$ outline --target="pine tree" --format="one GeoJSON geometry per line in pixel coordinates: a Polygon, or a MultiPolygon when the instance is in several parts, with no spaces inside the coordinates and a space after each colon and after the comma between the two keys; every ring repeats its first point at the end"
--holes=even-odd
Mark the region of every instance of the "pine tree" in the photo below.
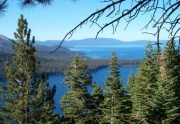
{"type": "Polygon", "coordinates": [[[104,118],[102,118],[100,123],[108,123],[113,124],[126,123],[128,124],[129,117],[130,111],[130,101],[128,101],[128,97],[126,95],[122,85],[121,76],[119,70],[119,66],[115,52],[112,52],[112,56],[109,62],[110,76],[108,76],[105,83],[105,87],[104,100],[101,106],[102,106],[103,115],[101,116],[104,118]]]}
{"type": "Polygon", "coordinates": [[[17,124],[41,123],[42,119],[46,119],[42,121],[48,120],[44,123],[51,123],[55,117],[54,112],[53,114],[54,104],[53,97],[55,93],[55,87],[51,90],[48,83],[47,78],[46,76],[39,76],[36,72],[39,66],[39,64],[37,61],[36,49],[33,45],[35,42],[35,37],[33,37],[31,41],[30,38],[31,31],[28,27],[28,23],[27,23],[26,19],[24,19],[23,15],[21,15],[19,20],[18,21],[18,27],[17,32],[13,33],[15,37],[18,42],[13,41],[12,49],[16,52],[16,54],[12,59],[13,63],[11,64],[8,62],[5,63],[5,67],[7,74],[6,76],[7,80],[7,85],[5,86],[4,87],[1,83],[1,97],[5,105],[1,105],[0,110],[1,116],[3,123],[19,123],[17,124]]]}
{"type": "Polygon", "coordinates": [[[167,44],[164,54],[162,51],[160,65],[160,72],[159,79],[157,83],[158,87],[155,91],[155,95],[152,102],[152,118],[151,122],[156,124],[179,123],[180,123],[179,118],[180,120],[180,115],[179,111],[180,107],[179,97],[178,93],[179,91],[178,89],[180,88],[179,85],[180,78],[179,73],[180,68],[179,63],[179,55],[176,49],[174,40],[173,42],[171,39],[167,44]]]}
{"type": "Polygon", "coordinates": [[[126,88],[127,91],[130,95],[133,94],[133,90],[132,92],[133,88],[133,87],[135,83],[135,74],[134,76],[133,72],[130,72],[128,79],[127,85],[126,88]]]}
{"type": "Polygon", "coordinates": [[[93,99],[91,107],[91,115],[89,115],[93,118],[92,121],[93,119],[93,124],[99,124],[100,121],[102,117],[102,110],[101,106],[100,106],[103,100],[104,100],[103,91],[100,86],[97,85],[99,84],[93,84],[93,86],[92,99],[93,99]]]}
{"type": "Polygon", "coordinates": [[[168,91],[172,91],[171,96],[174,96],[172,97],[171,97],[173,105],[173,109],[171,109],[167,111],[166,112],[168,116],[167,120],[166,120],[167,122],[176,123],[180,123],[180,91],[180,62],[180,56],[178,50],[178,49],[175,44],[176,44],[172,37],[169,42],[168,40],[166,47],[167,46],[164,52],[165,59],[164,68],[165,66],[165,71],[169,84],[166,85],[171,85],[167,88],[172,88],[172,89],[168,91]]]}
{"type": "Polygon", "coordinates": [[[152,100],[151,107],[151,115],[149,121],[150,123],[155,124],[173,124],[178,123],[178,119],[179,115],[178,110],[178,106],[174,103],[176,103],[177,97],[175,97],[175,93],[173,87],[174,83],[167,79],[163,79],[160,75],[158,82],[157,81],[158,88],[155,92],[155,95],[152,100]]]}
{"type": "Polygon", "coordinates": [[[92,86],[92,76],[87,72],[86,71],[88,66],[87,65],[85,60],[79,60],[77,56],[75,56],[74,59],[69,68],[65,73],[66,77],[65,76],[65,81],[63,82],[69,90],[68,92],[64,94],[64,95],[60,101],[61,103],[61,107],[63,111],[64,115],[65,118],[69,119],[69,121],[73,120],[78,124],[80,124],[91,123],[92,119],[93,118],[88,117],[91,111],[91,105],[92,98],[90,94],[88,92],[88,86],[92,86]]]}
{"type": "Polygon", "coordinates": [[[34,93],[34,96],[37,96],[33,98],[32,106],[33,112],[33,123],[38,122],[38,124],[42,124],[47,123],[53,124],[58,123],[60,119],[59,119],[58,115],[57,115],[53,112],[55,108],[54,103],[54,96],[56,92],[56,86],[54,85],[51,90],[49,85],[48,76],[44,74],[42,74],[40,78],[40,76],[32,78],[35,80],[31,82],[32,86],[32,93],[34,93]]]}
{"type": "Polygon", "coordinates": [[[141,63],[137,73],[135,77],[135,82],[134,80],[133,85],[129,84],[130,85],[129,90],[130,88],[131,99],[133,104],[132,105],[132,113],[135,120],[136,121],[143,124],[148,123],[148,121],[150,105],[151,100],[154,95],[155,89],[157,86],[156,87],[157,76],[159,72],[159,65],[157,64],[159,61],[159,54],[158,50],[157,52],[152,49],[152,45],[150,42],[147,46],[147,49],[145,53],[146,55],[146,57],[142,63],[141,63]]]}
{"type": "Polygon", "coordinates": [[[136,86],[135,83],[135,79],[136,81],[135,76],[133,73],[134,72],[130,72],[128,79],[127,86],[126,84],[126,89],[127,95],[128,95],[131,102],[131,112],[130,117],[131,123],[133,123],[131,122],[136,123],[135,119],[136,121],[134,114],[132,112],[132,105],[133,101],[136,101],[136,92],[134,92],[135,86],[136,86]]]}

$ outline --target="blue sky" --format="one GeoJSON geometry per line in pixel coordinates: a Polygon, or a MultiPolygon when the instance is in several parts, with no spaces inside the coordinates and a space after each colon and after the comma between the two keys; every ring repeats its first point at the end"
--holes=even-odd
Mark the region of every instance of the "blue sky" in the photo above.
{"type": "MultiPolygon", "coordinates": [[[[65,35],[68,32],[75,26],[93,12],[104,7],[108,3],[102,3],[98,0],[78,0],[77,2],[73,2],[69,0],[54,0],[53,4],[48,7],[38,6],[32,9],[20,9],[15,0],[14,1],[10,0],[9,2],[9,6],[5,15],[0,17],[0,34],[4,35],[10,38],[14,38],[14,33],[17,28],[17,21],[22,13],[27,20],[30,27],[32,31],[32,35],[34,35],[37,40],[45,41],[46,40],[61,40],[65,35]]],[[[141,16],[130,24],[124,32],[125,21],[120,22],[118,29],[113,35],[111,27],[107,28],[101,33],[100,33],[98,37],[111,38],[117,39],[125,41],[142,40],[156,40],[156,37],[151,35],[143,34],[141,30],[147,22],[150,15],[141,16]]],[[[97,32],[99,27],[93,25],[90,29],[90,23],[86,25],[85,24],[82,28],[78,28],[74,34],[69,40],[77,39],[91,38],[95,38],[96,34],[96,30],[97,32]]],[[[162,33],[161,39],[167,39],[166,35],[162,33]]],[[[151,33],[155,29],[148,28],[151,33]]],[[[108,20],[107,18],[102,18],[101,21],[108,20]]]]}

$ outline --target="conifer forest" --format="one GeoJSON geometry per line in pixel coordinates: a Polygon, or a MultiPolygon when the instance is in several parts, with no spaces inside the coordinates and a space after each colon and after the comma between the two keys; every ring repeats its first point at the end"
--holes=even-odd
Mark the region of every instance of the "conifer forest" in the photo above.
{"type": "Polygon", "coordinates": [[[64,72],[65,78],[62,83],[65,85],[68,90],[60,100],[59,98],[59,105],[62,110],[61,114],[54,113],[55,106],[54,103],[54,96],[56,92],[56,86],[50,87],[47,73],[37,73],[40,66],[37,56],[36,48],[34,47],[35,37],[31,37],[31,29],[29,29],[27,20],[21,15],[18,21],[18,27],[14,35],[15,39],[19,42],[12,41],[12,48],[15,52],[15,54],[12,58],[12,63],[4,62],[6,74],[7,84],[0,84],[0,95],[1,99],[0,110],[0,124],[180,124],[180,58],[179,49],[173,39],[169,40],[163,49],[162,48],[152,49],[152,43],[148,43],[145,52],[146,56],[140,64],[136,74],[131,73],[126,86],[122,85],[121,72],[118,70],[120,65],[115,52],[112,51],[112,55],[108,62],[109,74],[106,78],[104,87],[100,87],[97,82],[93,82],[91,73],[88,70],[88,65],[86,60],[75,56],[72,62],[64,72]],[[94,90],[91,92],[87,91],[90,86],[94,90]]]}

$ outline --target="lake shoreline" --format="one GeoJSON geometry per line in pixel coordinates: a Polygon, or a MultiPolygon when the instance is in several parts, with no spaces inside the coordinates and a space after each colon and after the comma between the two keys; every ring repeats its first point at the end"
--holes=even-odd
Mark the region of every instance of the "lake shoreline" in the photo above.
{"type": "MultiPolygon", "coordinates": [[[[87,70],[91,73],[95,73],[101,70],[101,69],[108,68],[108,66],[101,66],[103,67],[98,67],[98,68],[91,70],[87,70]]],[[[140,66],[138,65],[121,65],[120,68],[123,67],[134,67],[138,68],[140,66]]],[[[49,76],[57,75],[61,75],[64,76],[64,73],[48,73],[49,76]]],[[[5,81],[6,81],[6,78],[0,78],[0,82],[5,81]]]]}
{"type": "MultiPolygon", "coordinates": [[[[55,103],[56,110],[55,108],[54,112],[58,114],[62,112],[61,111],[59,101],[62,97],[67,91],[68,90],[64,84],[61,83],[64,81],[65,77],[65,75],[55,74],[50,74],[49,77],[50,87],[53,87],[51,86],[56,85],[56,93],[54,97],[55,103]]],[[[91,73],[92,77],[92,81],[93,83],[97,83],[100,87],[103,87],[106,79],[109,74],[109,69],[108,67],[104,67],[104,68],[99,69],[96,71],[92,71],[91,73]]],[[[119,69],[121,76],[124,87],[127,83],[130,72],[136,73],[139,66],[121,66],[119,69]]],[[[0,80],[1,83],[6,83],[6,80],[0,80]]]]}

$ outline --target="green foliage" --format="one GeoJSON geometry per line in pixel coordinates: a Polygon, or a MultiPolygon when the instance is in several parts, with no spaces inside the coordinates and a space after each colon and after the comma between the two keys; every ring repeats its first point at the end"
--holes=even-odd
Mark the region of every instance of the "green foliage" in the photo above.
{"type": "Polygon", "coordinates": [[[128,78],[128,80],[126,88],[127,92],[132,96],[133,96],[133,91],[132,91],[135,84],[135,76],[131,71],[128,78]]]}
{"type": "Polygon", "coordinates": [[[155,92],[155,96],[153,98],[151,105],[151,111],[152,109],[149,120],[151,122],[149,123],[158,124],[170,124],[177,123],[179,120],[180,113],[178,113],[179,105],[175,104],[177,103],[177,96],[175,96],[174,88],[174,82],[173,82],[168,79],[162,79],[162,77],[158,77],[160,78],[158,82],[157,81],[158,88],[155,92]]]}
{"type": "Polygon", "coordinates": [[[76,56],[70,66],[68,70],[66,71],[65,72],[66,78],[65,76],[65,81],[63,82],[69,90],[62,98],[60,101],[62,106],[61,107],[64,113],[65,118],[72,119],[74,119],[77,124],[86,123],[90,123],[90,122],[92,118],[88,117],[89,113],[90,115],[91,103],[92,99],[90,94],[88,92],[88,86],[92,86],[92,76],[88,73],[86,71],[88,66],[87,65],[85,60],[79,60],[77,56],[76,56]]]}
{"type": "Polygon", "coordinates": [[[93,99],[91,107],[91,115],[90,115],[92,118],[94,124],[98,124],[102,118],[104,116],[102,116],[103,114],[101,104],[104,99],[103,91],[100,86],[96,85],[98,84],[93,84],[93,88],[92,97],[93,99]]]}
{"type": "Polygon", "coordinates": [[[131,80],[128,85],[130,90],[131,98],[133,105],[132,113],[134,117],[134,119],[139,121],[141,123],[148,123],[147,120],[149,119],[147,119],[149,107],[149,105],[154,94],[154,88],[156,87],[157,75],[159,71],[159,68],[157,64],[155,64],[159,61],[157,61],[158,55],[155,51],[152,50],[152,45],[150,42],[147,46],[147,49],[145,53],[146,54],[146,58],[144,60],[141,64],[137,73],[134,80],[134,77],[132,82],[131,80]]]}
{"type": "Polygon", "coordinates": [[[118,72],[119,67],[118,62],[116,57],[115,52],[112,52],[112,56],[109,62],[110,76],[107,77],[105,84],[104,100],[101,105],[102,107],[103,114],[102,116],[101,123],[112,123],[116,124],[121,123],[126,123],[128,124],[129,122],[130,107],[131,105],[129,100],[128,99],[127,94],[125,94],[125,91],[122,85],[121,76],[119,70],[118,72]]]}
{"type": "Polygon", "coordinates": [[[6,76],[7,80],[7,85],[1,85],[1,98],[5,104],[0,106],[0,112],[2,119],[2,123],[19,123],[17,124],[26,123],[49,123],[57,120],[53,112],[54,104],[53,97],[55,93],[55,87],[51,90],[49,87],[48,77],[44,75],[41,76],[37,75],[36,71],[40,65],[37,61],[36,49],[33,45],[35,42],[35,37],[33,37],[31,41],[30,38],[31,31],[32,30],[28,29],[28,24],[26,20],[22,15],[18,21],[18,28],[14,35],[18,42],[13,41],[12,50],[16,51],[16,55],[12,57],[12,62],[11,66],[8,61],[5,63],[5,67],[7,74],[6,76]]]}
{"type": "MultiPolygon", "coordinates": [[[[0,64],[5,60],[9,61],[12,56],[12,61],[5,63],[6,76],[7,80],[7,85],[0,83],[0,96],[3,101],[0,107],[0,123],[34,123],[43,124],[47,123],[52,124],[60,123],[65,124],[73,123],[82,124],[101,124],[117,124],[121,123],[126,124],[134,123],[141,124],[176,124],[180,123],[180,75],[180,60],[179,49],[175,46],[175,42],[171,40],[167,43],[164,52],[161,49],[153,50],[151,42],[147,46],[147,50],[145,51],[146,57],[140,65],[136,76],[132,73],[130,74],[126,88],[123,86],[119,69],[120,65],[115,53],[116,52],[112,52],[112,56],[109,62],[110,75],[106,78],[104,90],[96,84],[92,82],[92,77],[89,72],[97,69],[101,67],[107,66],[107,59],[94,59],[86,58],[86,61],[80,54],[80,59],[76,56],[74,57],[72,62],[69,67],[64,73],[66,77],[63,84],[65,84],[68,90],[64,95],[60,101],[63,113],[60,117],[54,114],[54,102],[53,98],[56,92],[56,88],[54,85],[51,90],[49,85],[48,76],[44,74],[40,75],[37,73],[44,72],[48,73],[53,72],[62,72],[70,62],[74,53],[72,53],[68,59],[63,58],[67,53],[56,51],[65,55],[58,59],[56,54],[50,56],[45,54],[49,51],[39,52],[40,57],[38,59],[36,49],[34,46],[35,38],[30,39],[31,30],[27,28],[29,27],[27,22],[22,15],[18,22],[18,27],[17,31],[14,35],[18,42],[13,42],[12,48],[16,53],[14,57],[12,52],[4,53],[2,50],[0,53],[1,57],[0,64]],[[93,92],[90,94],[88,90],[89,87],[93,88],[93,92]],[[63,67],[62,69],[56,70],[59,67],[63,67]],[[37,61],[40,60],[43,64],[41,64],[37,61]],[[38,71],[39,67],[43,70],[38,71]],[[61,65],[57,67],[58,64],[61,65]],[[46,68],[44,67],[50,65],[46,68]]],[[[124,60],[120,60],[124,64],[136,64],[140,61],[124,60]]],[[[5,71],[2,68],[0,72],[5,71]]]]}
{"type": "Polygon", "coordinates": [[[164,53],[161,49],[156,50],[152,50],[152,45],[148,44],[146,52],[146,57],[143,62],[140,66],[138,71],[136,75],[134,77],[132,74],[130,75],[127,87],[128,91],[131,96],[131,100],[133,104],[132,109],[132,116],[134,119],[134,123],[151,124],[164,124],[179,123],[180,113],[180,109],[179,104],[180,106],[179,97],[179,90],[180,86],[179,83],[180,79],[179,72],[180,72],[179,59],[180,56],[174,41],[170,40],[167,44],[164,53]]]}
{"type": "MultiPolygon", "coordinates": [[[[174,87],[176,96],[179,96],[180,92],[180,82],[179,84],[180,78],[180,63],[179,63],[180,61],[179,48],[176,47],[175,42],[176,41],[170,40],[167,44],[167,45],[166,49],[164,53],[165,59],[166,60],[164,64],[165,70],[166,75],[168,79],[171,79],[174,83],[174,87]]],[[[178,103],[179,105],[180,103],[180,96],[177,101],[178,103]]]]}
{"type": "Polygon", "coordinates": [[[155,95],[152,101],[151,108],[151,122],[156,124],[176,123],[180,123],[179,118],[180,120],[180,103],[179,98],[180,100],[179,93],[180,86],[179,83],[180,79],[179,72],[180,68],[179,61],[179,56],[180,58],[178,51],[176,50],[175,43],[173,40],[170,40],[167,44],[164,53],[161,54],[160,73],[157,83],[157,88],[155,91],[155,95]],[[153,120],[157,120],[155,121],[153,122],[153,120]]]}
{"type": "MultiPolygon", "coordinates": [[[[37,52],[38,60],[40,63],[38,71],[38,73],[55,74],[63,74],[64,70],[67,70],[68,65],[72,62],[75,55],[78,55],[80,59],[81,58],[85,58],[87,60],[88,68],[89,71],[97,71],[97,70],[108,66],[108,59],[96,59],[88,58],[83,56],[82,53],[78,53],[70,51],[64,48],[62,48],[58,50],[54,53],[53,54],[49,54],[49,53],[56,48],[51,48],[43,46],[44,49],[43,50],[40,46],[36,46],[37,52]]],[[[9,61],[10,65],[12,63],[11,58],[15,55],[13,50],[4,48],[5,49],[0,50],[0,78],[5,78],[6,72],[5,74],[4,62],[9,61]]],[[[142,60],[140,59],[122,59],[117,61],[122,64],[120,65],[125,66],[138,66],[139,64],[142,60]]]]}

